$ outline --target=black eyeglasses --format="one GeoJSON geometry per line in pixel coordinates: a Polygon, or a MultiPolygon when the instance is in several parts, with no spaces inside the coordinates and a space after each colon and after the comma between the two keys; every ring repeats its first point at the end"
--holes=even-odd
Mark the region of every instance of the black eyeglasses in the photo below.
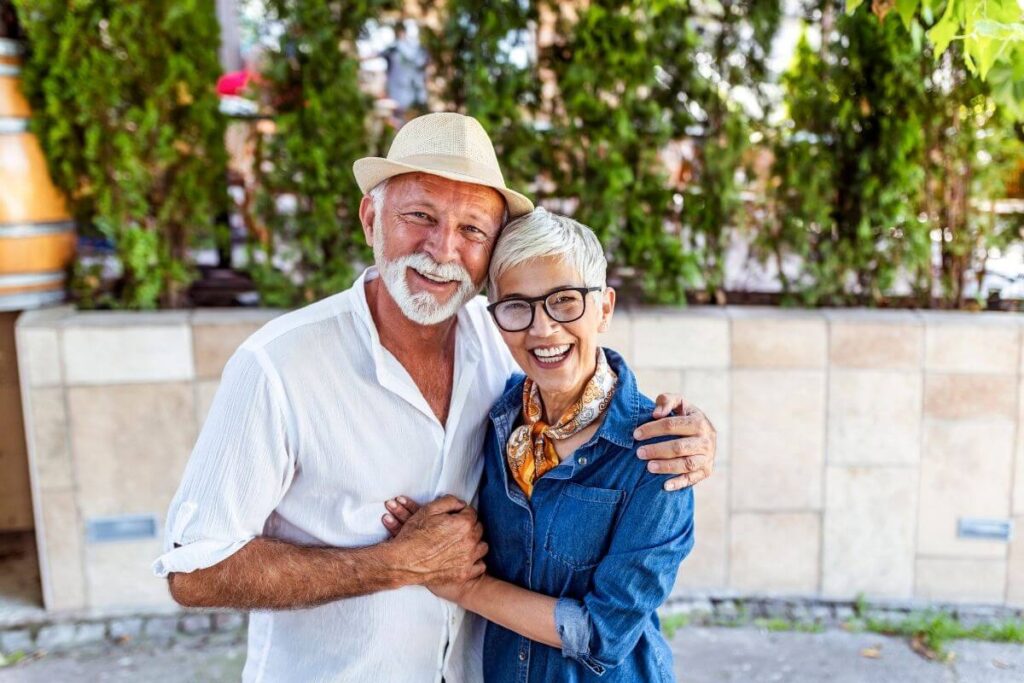
{"type": "Polygon", "coordinates": [[[586,295],[592,292],[601,291],[603,287],[570,287],[558,289],[537,297],[529,298],[510,298],[490,304],[487,308],[500,328],[507,332],[517,332],[525,330],[533,325],[536,302],[542,302],[546,313],[553,320],[560,323],[568,323],[579,319],[584,315],[586,308],[586,295]]]}

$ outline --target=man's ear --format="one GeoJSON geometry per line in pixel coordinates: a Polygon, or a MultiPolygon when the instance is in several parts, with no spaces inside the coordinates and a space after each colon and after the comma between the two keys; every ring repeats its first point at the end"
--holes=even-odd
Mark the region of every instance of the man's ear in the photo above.
{"type": "Polygon", "coordinates": [[[599,327],[599,332],[606,332],[610,324],[614,311],[616,300],[616,291],[611,287],[606,287],[602,293],[601,312],[601,321],[599,327]]]}
{"type": "Polygon", "coordinates": [[[365,239],[368,245],[372,247],[374,243],[373,228],[375,217],[375,209],[373,199],[368,195],[364,195],[361,200],[359,208],[359,216],[364,234],[365,239]]]}

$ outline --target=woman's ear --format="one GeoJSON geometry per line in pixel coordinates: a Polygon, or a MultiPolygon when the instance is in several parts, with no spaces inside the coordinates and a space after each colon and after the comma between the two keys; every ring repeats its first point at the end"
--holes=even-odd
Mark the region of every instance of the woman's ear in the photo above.
{"type": "Polygon", "coordinates": [[[616,299],[616,291],[611,287],[606,287],[602,293],[601,318],[598,329],[599,332],[606,332],[610,324],[614,311],[616,299]]]}

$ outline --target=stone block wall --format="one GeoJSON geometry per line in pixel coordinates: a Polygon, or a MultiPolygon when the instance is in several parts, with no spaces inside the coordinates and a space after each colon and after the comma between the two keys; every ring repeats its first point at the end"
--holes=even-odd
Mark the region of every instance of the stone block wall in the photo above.
{"type": "MultiPolygon", "coordinates": [[[[1011,542],[961,539],[956,529],[964,517],[1024,522],[1024,361],[1021,356],[1022,317],[1005,314],[927,313],[850,310],[794,311],[754,308],[620,309],[603,343],[625,354],[646,393],[680,392],[707,413],[720,433],[717,474],[697,488],[697,547],[680,569],[678,594],[706,591],[806,595],[845,600],[862,593],[871,598],[1024,604],[1024,543],[1019,532],[1011,542]]],[[[242,310],[151,313],[80,313],[63,308],[24,314],[18,323],[17,340],[46,605],[50,609],[158,606],[169,603],[163,583],[152,578],[148,567],[161,546],[158,538],[102,543],[86,539],[86,521],[124,515],[155,515],[160,525],[227,358],[240,342],[278,312],[242,310]]]]}
{"type": "Polygon", "coordinates": [[[214,393],[223,364],[243,339],[279,313],[265,311],[124,313],[76,313],[65,307],[22,314],[17,331],[32,477],[45,605],[50,610],[119,607],[145,608],[170,604],[165,584],[153,577],[149,566],[162,547],[160,537],[110,542],[92,542],[87,539],[87,521],[131,515],[154,515],[161,534],[166,511],[214,393]]]}

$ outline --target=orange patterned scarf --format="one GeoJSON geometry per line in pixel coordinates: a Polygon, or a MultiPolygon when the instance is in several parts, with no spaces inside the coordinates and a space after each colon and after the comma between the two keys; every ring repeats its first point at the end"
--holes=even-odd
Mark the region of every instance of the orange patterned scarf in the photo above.
{"type": "Polygon", "coordinates": [[[542,405],[539,389],[529,377],[525,380],[523,396],[523,408],[524,424],[513,431],[507,443],[507,458],[513,477],[529,499],[536,481],[559,463],[560,459],[554,447],[554,440],[565,439],[581,431],[602,415],[607,408],[614,393],[617,377],[608,364],[603,349],[598,349],[596,371],[586,385],[578,401],[563,414],[556,425],[550,426],[542,420],[542,405]]]}

